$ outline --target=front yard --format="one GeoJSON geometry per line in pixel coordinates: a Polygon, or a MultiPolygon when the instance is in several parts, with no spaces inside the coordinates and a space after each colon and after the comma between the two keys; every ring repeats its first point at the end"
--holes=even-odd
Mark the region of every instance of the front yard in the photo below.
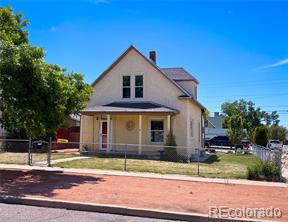
{"type": "MultiPolygon", "coordinates": [[[[206,161],[200,164],[200,176],[208,177],[229,178],[246,178],[247,166],[251,166],[259,161],[252,155],[236,154],[230,154],[220,153],[215,155],[210,156],[206,161]]],[[[194,176],[197,175],[197,163],[194,162],[190,163],[179,163],[154,160],[127,159],[127,171],[140,172],[147,172],[165,174],[175,174],[190,175],[194,176]]],[[[91,157],[86,159],[77,160],[66,162],[58,163],[53,166],[68,168],[85,168],[92,169],[115,170],[124,170],[124,158],[91,157]]]]}

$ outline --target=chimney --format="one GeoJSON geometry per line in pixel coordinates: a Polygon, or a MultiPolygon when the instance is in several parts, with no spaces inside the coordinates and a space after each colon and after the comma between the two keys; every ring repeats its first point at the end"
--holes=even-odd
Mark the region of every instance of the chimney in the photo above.
{"type": "Polygon", "coordinates": [[[156,52],[154,51],[150,51],[149,54],[150,59],[155,65],[156,63],[156,52]]]}

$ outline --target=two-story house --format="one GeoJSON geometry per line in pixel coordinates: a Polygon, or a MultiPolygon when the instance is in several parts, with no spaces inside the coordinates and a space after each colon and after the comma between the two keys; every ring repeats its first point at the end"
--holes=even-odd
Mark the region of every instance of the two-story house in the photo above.
{"type": "Polygon", "coordinates": [[[90,99],[88,107],[81,112],[81,124],[80,139],[81,145],[87,149],[112,150],[120,149],[120,144],[133,144],[136,151],[140,154],[145,152],[149,146],[149,151],[154,150],[159,152],[159,145],[165,145],[166,136],[171,129],[176,139],[178,154],[191,157],[196,148],[203,147],[204,123],[203,114],[204,108],[197,100],[197,90],[198,80],[182,68],[159,68],[156,64],[156,54],[154,51],[150,52],[150,59],[146,57],[133,46],[130,46],[114,63],[93,82],[94,91],[90,99]],[[154,147],[149,145],[158,145],[154,147]]]}

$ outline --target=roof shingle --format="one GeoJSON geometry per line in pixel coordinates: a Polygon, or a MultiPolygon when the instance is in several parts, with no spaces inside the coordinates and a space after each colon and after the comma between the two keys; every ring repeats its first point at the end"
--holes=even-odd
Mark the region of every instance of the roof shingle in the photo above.
{"type": "Polygon", "coordinates": [[[181,68],[160,68],[161,71],[169,78],[175,81],[184,80],[188,80],[195,81],[197,84],[198,82],[199,81],[183,68],[179,67],[181,68]]]}

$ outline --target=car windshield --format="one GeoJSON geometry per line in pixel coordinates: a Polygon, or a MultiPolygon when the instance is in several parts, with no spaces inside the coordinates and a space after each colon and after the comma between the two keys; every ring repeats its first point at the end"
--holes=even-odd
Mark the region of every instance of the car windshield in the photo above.
{"type": "Polygon", "coordinates": [[[276,141],[270,141],[270,143],[275,144],[280,144],[280,142],[275,140],[276,141]]]}

